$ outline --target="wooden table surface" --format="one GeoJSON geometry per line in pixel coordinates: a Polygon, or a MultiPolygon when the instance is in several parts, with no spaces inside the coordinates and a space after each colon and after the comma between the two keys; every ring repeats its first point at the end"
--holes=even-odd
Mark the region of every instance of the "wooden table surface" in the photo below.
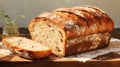
{"type": "MultiPolygon", "coordinates": [[[[114,53],[110,53],[100,57],[100,58],[102,57],[106,57],[106,59],[102,60],[95,59],[85,62],[85,63],[68,58],[58,58],[55,60],[46,59],[38,60],[34,60],[30,61],[19,57],[17,56],[11,56],[13,55],[9,56],[4,56],[6,57],[0,58],[1,59],[3,59],[3,60],[4,61],[0,61],[0,65],[4,67],[4,66],[6,67],[10,66],[8,67],[39,67],[37,66],[46,67],[108,67],[106,66],[113,67],[120,67],[120,53],[118,56],[117,54],[113,52],[114,53]],[[4,60],[6,59],[10,59],[13,58],[12,60],[13,61],[6,61],[4,60]],[[20,60],[23,60],[21,61],[16,61],[14,58],[16,58],[20,60]],[[4,59],[2,58],[6,58],[4,59]]],[[[120,39],[120,28],[115,28],[112,33],[112,37],[115,38],[116,38],[120,39]]],[[[23,28],[20,28],[19,32],[21,33],[21,36],[25,36],[29,38],[30,38],[28,30],[23,28]],[[25,35],[26,34],[28,35],[25,35]]],[[[0,27],[0,34],[2,34],[2,30],[0,27]]]]}

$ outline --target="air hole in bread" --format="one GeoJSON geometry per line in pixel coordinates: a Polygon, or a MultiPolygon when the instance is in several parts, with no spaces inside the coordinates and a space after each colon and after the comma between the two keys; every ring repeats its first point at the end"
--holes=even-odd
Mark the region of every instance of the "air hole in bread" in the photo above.
{"type": "Polygon", "coordinates": [[[62,38],[63,38],[62,32],[60,31],[58,31],[62,38]]]}
{"type": "Polygon", "coordinates": [[[49,38],[47,35],[46,38],[49,38]]]}
{"type": "Polygon", "coordinates": [[[22,41],[22,39],[19,40],[22,41]]]}
{"type": "Polygon", "coordinates": [[[55,49],[57,52],[61,52],[61,51],[57,45],[55,49]]]}
{"type": "Polygon", "coordinates": [[[48,25],[48,27],[51,27],[51,25],[48,25]]]}
{"type": "Polygon", "coordinates": [[[55,41],[56,45],[58,45],[58,43],[59,42],[55,41]]]}
{"type": "Polygon", "coordinates": [[[31,46],[31,48],[34,48],[34,46],[31,46]]]}
{"type": "Polygon", "coordinates": [[[63,42],[63,39],[60,39],[61,42],[63,42]]]}

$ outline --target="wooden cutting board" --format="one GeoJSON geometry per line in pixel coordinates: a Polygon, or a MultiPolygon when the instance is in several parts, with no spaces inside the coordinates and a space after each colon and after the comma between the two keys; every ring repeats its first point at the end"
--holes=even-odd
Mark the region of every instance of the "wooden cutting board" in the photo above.
{"type": "MultiPolygon", "coordinates": [[[[2,54],[0,55],[0,61],[10,61],[10,62],[35,62],[35,61],[55,61],[55,62],[65,62],[66,61],[67,62],[67,61],[79,61],[71,58],[58,58],[58,57],[54,57],[54,58],[46,58],[46,59],[40,59],[40,60],[28,60],[28,59],[23,58],[16,55],[4,55],[2,54]]],[[[106,56],[106,60],[91,59],[91,60],[88,60],[92,62],[92,61],[97,61],[97,62],[100,62],[100,61],[106,61],[107,62],[107,61],[110,61],[113,62],[113,61],[120,61],[120,58],[109,58],[108,60],[106,56]]],[[[108,55],[110,55],[108,54],[108,55]]],[[[106,55],[107,56],[107,55],[106,55]]]]}

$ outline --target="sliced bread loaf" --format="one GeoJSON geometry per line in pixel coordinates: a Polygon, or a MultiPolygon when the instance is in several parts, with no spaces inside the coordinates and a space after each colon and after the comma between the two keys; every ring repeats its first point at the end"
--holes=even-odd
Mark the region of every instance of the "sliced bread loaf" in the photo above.
{"type": "Polygon", "coordinates": [[[26,38],[24,37],[6,37],[8,38],[4,38],[2,41],[12,52],[22,57],[29,59],[38,59],[47,57],[51,55],[51,49],[34,41],[26,38]]]}
{"type": "Polygon", "coordinates": [[[43,44],[51,48],[52,49],[52,53],[58,56],[64,56],[79,53],[96,49],[106,47],[108,46],[110,41],[111,35],[111,33],[114,27],[114,23],[110,17],[102,10],[96,7],[87,5],[88,6],[83,6],[68,8],[62,8],[54,10],[50,12],[46,12],[41,14],[35,18],[29,23],[28,27],[30,32],[31,38],[39,43],[43,44]]]}

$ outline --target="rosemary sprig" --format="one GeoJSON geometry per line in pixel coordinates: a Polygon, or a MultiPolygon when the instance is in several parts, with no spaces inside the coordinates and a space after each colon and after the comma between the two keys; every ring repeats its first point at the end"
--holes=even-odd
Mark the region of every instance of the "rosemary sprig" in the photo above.
{"type": "Polygon", "coordinates": [[[0,14],[0,18],[2,21],[3,23],[4,21],[3,26],[3,37],[10,36],[18,36],[19,34],[19,30],[18,32],[19,27],[16,23],[17,19],[22,18],[20,17],[24,17],[24,15],[20,15],[15,18],[14,20],[9,17],[6,13],[2,11],[0,14]]]}

